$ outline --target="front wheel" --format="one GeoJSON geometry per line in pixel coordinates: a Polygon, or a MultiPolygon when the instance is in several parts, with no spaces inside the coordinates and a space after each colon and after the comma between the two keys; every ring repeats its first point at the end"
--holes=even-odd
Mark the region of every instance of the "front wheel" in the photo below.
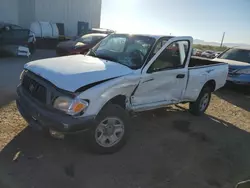
{"type": "Polygon", "coordinates": [[[211,91],[210,87],[206,86],[201,90],[201,91],[196,101],[195,102],[191,102],[189,105],[189,109],[192,114],[198,116],[202,115],[207,109],[209,105],[211,97],[211,91]]]}
{"type": "Polygon", "coordinates": [[[103,154],[108,153],[112,153],[116,152],[123,147],[127,140],[129,132],[129,117],[126,111],[121,107],[117,105],[111,104],[109,104],[101,110],[97,117],[97,123],[93,129],[89,132],[88,136],[88,140],[90,148],[90,149],[96,153],[100,153],[103,154]]]}

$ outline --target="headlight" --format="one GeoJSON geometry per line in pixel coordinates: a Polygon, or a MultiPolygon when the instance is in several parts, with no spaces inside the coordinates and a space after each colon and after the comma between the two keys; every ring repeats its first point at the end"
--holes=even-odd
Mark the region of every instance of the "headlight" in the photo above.
{"type": "Polygon", "coordinates": [[[74,49],[76,49],[80,47],[84,46],[84,44],[80,42],[78,42],[74,47],[74,49]]]}
{"type": "Polygon", "coordinates": [[[65,112],[66,113],[70,115],[75,115],[80,114],[80,113],[85,111],[86,110],[88,106],[88,102],[84,100],[82,100],[78,98],[73,99],[69,97],[57,97],[53,104],[54,108],[58,109],[65,112]]]}
{"type": "Polygon", "coordinates": [[[25,71],[24,69],[21,73],[19,79],[20,77],[20,81],[22,81],[24,76],[25,71]]]}
{"type": "Polygon", "coordinates": [[[238,74],[250,74],[250,68],[246,68],[248,69],[242,69],[235,72],[238,74]]]}

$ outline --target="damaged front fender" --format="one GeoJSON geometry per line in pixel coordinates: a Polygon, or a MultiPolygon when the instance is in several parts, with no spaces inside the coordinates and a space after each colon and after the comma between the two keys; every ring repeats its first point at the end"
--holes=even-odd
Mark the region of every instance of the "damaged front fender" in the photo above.
{"type": "Polygon", "coordinates": [[[124,76],[103,81],[104,82],[98,83],[94,83],[85,88],[81,88],[81,93],[79,94],[79,98],[86,100],[86,99],[90,101],[88,109],[86,111],[83,116],[93,115],[97,115],[104,105],[111,100],[117,96],[121,95],[126,97],[125,104],[125,108],[128,109],[130,108],[130,99],[131,95],[135,88],[138,84],[140,79],[140,76],[135,75],[131,75],[129,76],[124,76]]]}

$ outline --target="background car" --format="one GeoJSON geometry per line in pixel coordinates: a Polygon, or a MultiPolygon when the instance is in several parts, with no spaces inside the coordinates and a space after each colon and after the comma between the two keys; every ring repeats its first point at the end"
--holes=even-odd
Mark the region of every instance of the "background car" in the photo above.
{"type": "Polygon", "coordinates": [[[0,22],[0,47],[2,52],[13,54],[11,52],[20,46],[24,48],[25,47],[27,47],[29,49],[29,53],[33,54],[36,48],[36,38],[33,32],[28,29],[23,28],[20,26],[14,24],[2,22],[0,22]]]}
{"type": "Polygon", "coordinates": [[[215,58],[221,54],[221,52],[214,52],[211,56],[211,58],[215,58]]]}
{"type": "Polygon", "coordinates": [[[196,56],[201,56],[202,50],[196,49],[193,50],[193,55],[196,56]]]}
{"type": "Polygon", "coordinates": [[[216,58],[213,60],[222,62],[230,64],[229,65],[229,71],[227,81],[230,83],[232,83],[240,85],[245,85],[250,86],[250,48],[240,48],[236,47],[238,48],[231,48],[222,53],[216,58]]]}
{"type": "Polygon", "coordinates": [[[115,31],[113,30],[101,28],[93,28],[89,30],[88,33],[89,34],[93,33],[97,33],[110,34],[115,33],[115,31]]]}
{"type": "Polygon", "coordinates": [[[70,55],[79,54],[84,54],[86,53],[94,46],[100,41],[107,36],[107,34],[99,33],[92,33],[94,34],[89,34],[81,36],[71,40],[62,42],[58,44],[56,48],[56,52],[58,56],[70,55]]]}
{"type": "Polygon", "coordinates": [[[209,58],[213,58],[213,56],[214,52],[210,50],[207,50],[201,53],[201,57],[209,58]]]}
{"type": "Polygon", "coordinates": [[[215,55],[216,57],[220,55],[222,52],[216,52],[215,55]]]}

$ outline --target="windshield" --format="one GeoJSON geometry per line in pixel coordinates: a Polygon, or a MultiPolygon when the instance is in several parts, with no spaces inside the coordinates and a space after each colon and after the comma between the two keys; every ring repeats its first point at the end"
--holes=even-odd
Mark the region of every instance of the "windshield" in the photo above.
{"type": "Polygon", "coordinates": [[[87,34],[89,35],[85,35],[76,39],[77,42],[81,42],[87,44],[95,43],[96,42],[104,38],[106,36],[104,35],[95,35],[87,34]]]}
{"type": "Polygon", "coordinates": [[[143,64],[147,56],[155,42],[155,39],[151,37],[138,35],[118,34],[113,34],[106,38],[99,44],[90,51],[89,55],[116,62],[120,63],[133,69],[139,69],[143,64]]]}
{"type": "Polygon", "coordinates": [[[232,60],[237,61],[250,63],[250,50],[242,49],[230,49],[228,50],[219,56],[219,58],[224,59],[232,60]]]}

